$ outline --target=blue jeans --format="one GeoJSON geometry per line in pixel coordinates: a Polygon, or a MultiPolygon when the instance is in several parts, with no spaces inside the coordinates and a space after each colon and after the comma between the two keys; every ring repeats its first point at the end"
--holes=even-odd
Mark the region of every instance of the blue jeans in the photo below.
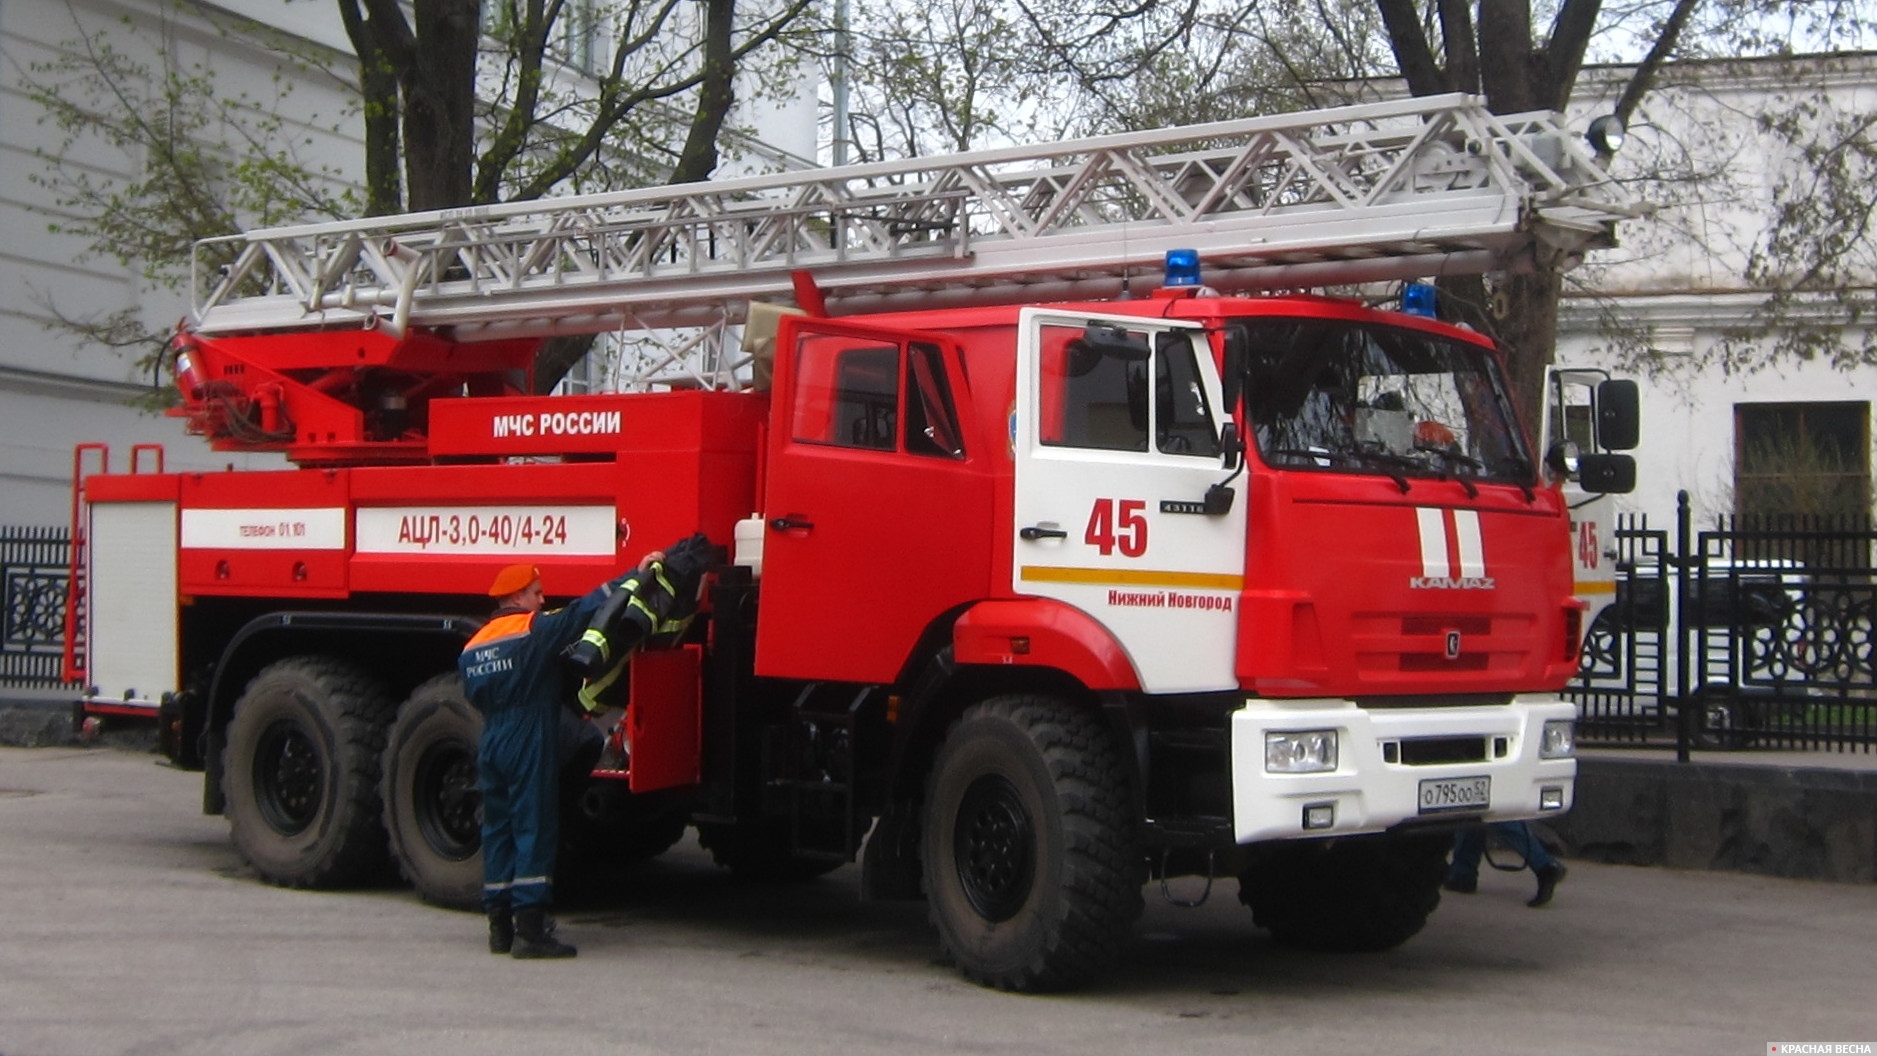
{"type": "Polygon", "coordinates": [[[1535,871],[1557,863],[1555,857],[1546,851],[1526,821],[1503,821],[1467,828],[1456,834],[1451,866],[1449,870],[1449,880],[1476,880],[1489,831],[1497,835],[1535,871]]]}

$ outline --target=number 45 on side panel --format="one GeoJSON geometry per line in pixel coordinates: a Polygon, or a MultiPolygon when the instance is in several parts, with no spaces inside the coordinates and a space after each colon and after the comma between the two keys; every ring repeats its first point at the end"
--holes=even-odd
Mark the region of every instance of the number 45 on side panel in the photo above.
{"type": "Polygon", "coordinates": [[[1109,556],[1118,548],[1123,556],[1136,559],[1145,553],[1148,543],[1148,522],[1144,514],[1146,501],[1138,500],[1098,498],[1094,503],[1085,533],[1085,543],[1096,548],[1101,555],[1109,556]]]}

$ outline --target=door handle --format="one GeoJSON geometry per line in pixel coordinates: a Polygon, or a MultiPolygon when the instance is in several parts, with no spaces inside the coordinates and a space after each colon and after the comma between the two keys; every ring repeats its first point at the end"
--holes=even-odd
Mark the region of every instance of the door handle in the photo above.
{"type": "Polygon", "coordinates": [[[1027,526],[1020,529],[1020,538],[1027,540],[1037,540],[1049,538],[1067,538],[1068,533],[1064,530],[1031,526],[1027,526]]]}
{"type": "Polygon", "coordinates": [[[769,522],[770,529],[777,532],[783,532],[793,530],[812,530],[814,526],[811,522],[785,516],[773,518],[769,522]]]}

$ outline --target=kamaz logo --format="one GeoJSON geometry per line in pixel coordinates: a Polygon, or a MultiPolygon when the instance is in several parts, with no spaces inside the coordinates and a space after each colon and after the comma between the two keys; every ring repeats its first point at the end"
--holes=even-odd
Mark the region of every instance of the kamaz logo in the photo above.
{"type": "Polygon", "coordinates": [[[1496,588],[1493,577],[1410,577],[1409,583],[1410,589],[1471,590],[1492,590],[1496,588]]]}
{"type": "Polygon", "coordinates": [[[1423,574],[1409,578],[1409,588],[1417,590],[1494,590],[1495,582],[1486,572],[1479,518],[1477,511],[1420,507],[1416,511],[1423,574]]]}

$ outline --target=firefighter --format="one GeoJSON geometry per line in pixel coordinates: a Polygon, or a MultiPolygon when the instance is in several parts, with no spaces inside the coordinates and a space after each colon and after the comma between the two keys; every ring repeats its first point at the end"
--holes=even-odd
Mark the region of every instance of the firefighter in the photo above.
{"type": "Polygon", "coordinates": [[[578,639],[560,654],[564,668],[583,683],[577,697],[582,708],[590,715],[604,709],[607,695],[617,689],[619,676],[632,653],[647,645],[671,644],[683,635],[695,614],[706,567],[720,555],[703,534],[696,534],[667,547],[656,564],[633,571],[620,581],[621,589],[607,598],[578,639]]]}
{"type": "Polygon", "coordinates": [[[634,573],[603,584],[561,609],[547,611],[538,568],[528,564],[509,565],[496,575],[487,593],[497,599],[497,610],[466,646],[458,661],[469,700],[484,716],[485,726],[478,752],[479,784],[483,799],[484,906],[488,914],[490,951],[525,959],[574,957],[578,949],[557,939],[547,911],[551,901],[551,877],[557,851],[560,723],[567,696],[555,658],[565,647],[578,640],[592,618],[629,577],[651,571],[664,555],[656,550],[644,558],[634,573]]]}

